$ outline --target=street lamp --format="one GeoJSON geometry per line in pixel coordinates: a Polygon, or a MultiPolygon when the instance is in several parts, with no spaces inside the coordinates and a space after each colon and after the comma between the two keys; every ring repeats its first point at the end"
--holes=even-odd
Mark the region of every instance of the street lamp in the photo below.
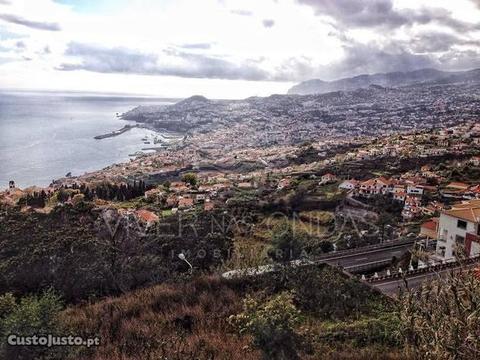
{"type": "Polygon", "coordinates": [[[178,255],[179,259],[185,262],[189,265],[190,269],[190,274],[192,274],[193,270],[193,266],[191,264],[186,258],[185,254],[183,253],[179,253],[178,255]]]}

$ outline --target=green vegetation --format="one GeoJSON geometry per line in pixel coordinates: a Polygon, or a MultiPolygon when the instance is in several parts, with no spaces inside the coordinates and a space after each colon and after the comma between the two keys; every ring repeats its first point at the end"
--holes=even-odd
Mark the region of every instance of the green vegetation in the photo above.
{"type": "Polygon", "coordinates": [[[396,337],[399,328],[397,312],[394,305],[364,285],[346,277],[336,270],[325,266],[313,266],[305,268],[286,267],[279,272],[252,278],[227,280],[212,276],[199,276],[192,279],[170,282],[129,293],[116,298],[109,298],[94,304],[70,308],[62,313],[62,321],[69,324],[81,334],[99,334],[102,340],[100,348],[82,349],[79,358],[100,360],[173,359],[200,359],[223,358],[245,360],[264,358],[275,359],[318,359],[319,354],[325,359],[409,359],[402,354],[402,341],[396,337]]]}
{"type": "Polygon", "coordinates": [[[59,315],[63,305],[59,295],[50,290],[36,296],[30,296],[17,300],[10,292],[0,296],[0,356],[4,359],[46,359],[61,358],[67,354],[68,349],[64,347],[60,347],[49,349],[47,347],[29,346],[10,346],[7,342],[7,337],[12,334],[19,336],[28,336],[52,334],[54,336],[59,335],[65,331],[59,319],[59,315]]]}
{"type": "Polygon", "coordinates": [[[187,173],[182,176],[182,181],[191,186],[196,186],[198,181],[197,176],[195,173],[187,173]]]}
{"type": "Polygon", "coordinates": [[[272,247],[269,252],[269,256],[274,260],[279,261],[288,261],[300,258],[306,256],[305,247],[308,240],[305,233],[296,231],[289,223],[285,222],[273,227],[271,242],[272,247]]]}
{"type": "Polygon", "coordinates": [[[478,305],[480,301],[480,286],[479,271],[464,270],[450,273],[444,278],[433,282],[426,282],[420,291],[413,293],[406,293],[402,300],[401,305],[402,332],[406,335],[410,347],[409,351],[415,359],[437,359],[441,360],[454,359],[477,359],[480,353],[480,317],[478,305]]]}
{"type": "Polygon", "coordinates": [[[243,301],[243,312],[237,315],[230,317],[230,321],[238,328],[241,334],[246,333],[252,335],[254,345],[262,351],[264,359],[280,360],[281,359],[298,359],[297,348],[299,346],[298,335],[295,331],[295,327],[300,321],[300,313],[294,304],[294,299],[292,293],[284,292],[263,303],[260,301],[249,296],[243,301]]]}
{"type": "Polygon", "coordinates": [[[113,208],[101,210],[86,206],[76,207],[66,205],[55,208],[50,214],[25,213],[12,209],[5,214],[0,222],[0,292],[12,291],[21,294],[41,291],[46,288],[52,287],[59,291],[69,303],[92,297],[113,294],[120,294],[133,289],[166,280],[177,274],[188,271],[187,265],[176,256],[183,251],[189,258],[196,270],[206,270],[220,265],[227,259],[232,245],[230,229],[212,228],[212,223],[222,223],[215,218],[223,216],[214,212],[188,215],[179,215],[164,217],[159,225],[148,227],[131,215],[123,213],[113,208]]]}

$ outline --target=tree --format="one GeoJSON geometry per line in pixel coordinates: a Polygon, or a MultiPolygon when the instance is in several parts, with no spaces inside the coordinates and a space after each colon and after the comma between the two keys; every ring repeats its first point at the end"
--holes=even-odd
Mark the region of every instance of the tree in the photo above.
{"type": "Polygon", "coordinates": [[[243,306],[243,312],[229,318],[230,322],[239,329],[240,333],[247,333],[252,336],[254,345],[262,351],[264,359],[283,360],[289,360],[298,359],[297,350],[301,342],[299,336],[295,331],[295,326],[299,323],[300,313],[294,304],[293,295],[288,292],[284,292],[263,303],[251,297],[247,297],[244,301],[243,306]]]}
{"type": "Polygon", "coordinates": [[[480,314],[479,310],[480,298],[480,279],[475,271],[465,269],[460,271],[451,272],[443,278],[438,280],[425,282],[421,289],[415,292],[411,291],[404,294],[401,300],[401,319],[404,326],[403,332],[415,359],[480,359],[480,314]]]}
{"type": "Polygon", "coordinates": [[[164,182],[163,185],[166,190],[169,190],[171,185],[171,182],[167,180],[167,181],[164,182]]]}
{"type": "Polygon", "coordinates": [[[305,233],[296,230],[286,221],[275,226],[272,233],[271,239],[272,247],[267,254],[274,260],[279,261],[288,261],[300,258],[301,256],[306,255],[305,246],[307,242],[305,233]]]}
{"type": "Polygon", "coordinates": [[[187,173],[183,175],[182,180],[184,182],[192,186],[196,186],[197,182],[197,178],[196,174],[192,173],[187,173]]]}
{"type": "Polygon", "coordinates": [[[3,359],[45,359],[64,358],[68,349],[59,347],[55,348],[50,348],[42,346],[9,346],[7,342],[7,337],[12,334],[19,336],[49,335],[58,336],[62,326],[58,317],[63,305],[59,295],[49,290],[38,296],[28,296],[17,301],[11,293],[7,293],[0,297],[0,336],[1,340],[0,349],[0,357],[3,359]]]}

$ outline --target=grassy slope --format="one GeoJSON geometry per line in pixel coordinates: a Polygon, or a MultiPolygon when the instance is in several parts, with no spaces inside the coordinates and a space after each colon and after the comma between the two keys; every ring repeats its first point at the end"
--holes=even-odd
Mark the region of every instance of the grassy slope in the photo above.
{"type": "Polygon", "coordinates": [[[171,359],[259,359],[262,355],[251,346],[251,340],[248,335],[240,335],[227,322],[228,317],[242,311],[242,301],[247,294],[266,300],[275,294],[286,289],[296,290],[298,305],[303,314],[303,321],[298,330],[311,345],[311,351],[300,354],[304,359],[318,359],[321,353],[323,359],[403,359],[401,351],[392,339],[396,324],[391,305],[378,295],[329,268],[321,268],[317,279],[325,279],[318,287],[326,292],[318,298],[319,309],[308,309],[313,302],[309,298],[310,287],[306,291],[298,285],[305,282],[292,273],[286,282],[282,274],[262,279],[238,280],[226,280],[213,276],[200,276],[194,279],[170,284],[163,284],[85,306],[68,308],[61,317],[75,329],[85,334],[98,334],[102,340],[102,347],[75,355],[77,359],[115,360],[156,359],[166,358],[171,359]],[[344,303],[335,300],[337,296],[344,297],[344,303]]]}

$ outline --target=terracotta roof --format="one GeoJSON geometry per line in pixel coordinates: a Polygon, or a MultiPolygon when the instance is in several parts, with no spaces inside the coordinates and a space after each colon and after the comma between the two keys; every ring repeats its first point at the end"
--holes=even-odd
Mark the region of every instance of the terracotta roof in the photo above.
{"type": "Polygon", "coordinates": [[[375,181],[374,179],[371,179],[367,180],[361,183],[362,186],[373,186],[375,185],[375,181]]]}
{"type": "Polygon", "coordinates": [[[438,227],[438,223],[439,219],[437,218],[432,218],[431,220],[426,222],[421,225],[421,227],[429,230],[436,231],[438,227]]]}
{"type": "Polygon", "coordinates": [[[377,180],[377,182],[380,182],[385,184],[388,185],[392,184],[392,181],[391,180],[384,177],[379,177],[377,180]]]}
{"type": "Polygon", "coordinates": [[[458,182],[452,182],[446,186],[448,187],[446,188],[452,188],[456,189],[465,190],[469,188],[469,185],[464,183],[458,182]]]}
{"type": "Polygon", "coordinates": [[[452,209],[463,209],[467,208],[480,207],[480,199],[475,199],[473,200],[467,201],[459,203],[452,205],[452,209]]]}
{"type": "Polygon", "coordinates": [[[159,220],[159,217],[155,214],[152,212],[147,210],[141,209],[142,210],[137,210],[136,214],[140,220],[141,220],[147,223],[151,223],[155,222],[159,220]]]}
{"type": "Polygon", "coordinates": [[[180,200],[179,198],[178,205],[180,207],[189,207],[193,205],[193,203],[194,203],[192,198],[181,198],[180,200]]]}
{"type": "Polygon", "coordinates": [[[480,222],[480,207],[475,207],[477,208],[470,208],[456,209],[448,210],[444,212],[447,215],[461,219],[476,223],[480,222]]]}

